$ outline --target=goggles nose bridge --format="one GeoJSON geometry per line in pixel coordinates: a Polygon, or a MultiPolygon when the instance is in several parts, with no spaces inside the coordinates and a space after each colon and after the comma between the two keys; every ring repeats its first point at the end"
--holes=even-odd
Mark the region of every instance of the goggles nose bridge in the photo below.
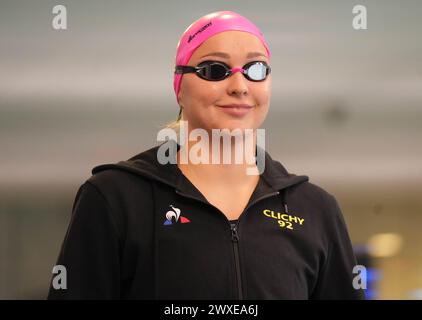
{"type": "Polygon", "coordinates": [[[241,67],[235,67],[230,69],[231,74],[235,74],[233,73],[240,71],[238,72],[245,73],[246,70],[241,67]]]}

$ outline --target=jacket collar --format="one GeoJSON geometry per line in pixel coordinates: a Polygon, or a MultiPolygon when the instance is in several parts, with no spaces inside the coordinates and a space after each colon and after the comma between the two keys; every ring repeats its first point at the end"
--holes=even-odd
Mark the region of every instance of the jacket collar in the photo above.
{"type": "MultiPolygon", "coordinates": [[[[132,173],[153,180],[160,182],[176,189],[176,192],[189,197],[193,197],[201,200],[207,202],[205,198],[187,178],[183,174],[176,164],[169,163],[167,164],[160,164],[157,159],[157,152],[160,146],[159,145],[136,155],[127,160],[112,164],[104,164],[97,166],[92,169],[92,174],[96,174],[102,171],[110,169],[117,169],[132,173]]],[[[270,155],[265,151],[265,170],[261,175],[257,187],[254,192],[252,198],[260,197],[267,193],[276,192],[297,184],[308,181],[310,177],[303,175],[296,175],[288,172],[281,163],[272,159],[270,155]]],[[[173,140],[169,141],[171,148],[180,149],[180,145],[173,140]]]]}

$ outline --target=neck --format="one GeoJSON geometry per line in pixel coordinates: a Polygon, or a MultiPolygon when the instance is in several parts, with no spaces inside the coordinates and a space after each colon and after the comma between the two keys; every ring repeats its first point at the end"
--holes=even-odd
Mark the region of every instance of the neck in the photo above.
{"type": "Polygon", "coordinates": [[[248,174],[247,172],[256,167],[255,159],[256,141],[256,130],[251,136],[245,135],[230,138],[230,143],[223,143],[220,138],[218,142],[211,139],[209,144],[203,143],[203,141],[189,141],[187,138],[177,154],[177,162],[180,169],[186,176],[198,179],[204,180],[210,183],[247,183],[251,181],[256,181],[259,177],[255,175],[248,174]]]}

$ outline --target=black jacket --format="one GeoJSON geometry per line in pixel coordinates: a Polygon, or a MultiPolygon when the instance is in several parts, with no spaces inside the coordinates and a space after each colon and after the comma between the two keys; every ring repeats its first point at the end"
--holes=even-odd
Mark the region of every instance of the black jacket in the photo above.
{"type": "Polygon", "coordinates": [[[57,263],[67,268],[67,290],[50,288],[49,299],[260,299],[358,299],[363,294],[352,287],[352,270],[356,263],[348,233],[338,204],[334,197],[321,188],[309,182],[309,178],[288,173],[285,168],[265,153],[265,170],[247,206],[233,228],[225,215],[210,203],[182,173],[176,164],[160,165],[157,160],[157,146],[139,154],[126,161],[98,166],[93,169],[93,175],[79,188],[73,205],[72,216],[57,263]]]}

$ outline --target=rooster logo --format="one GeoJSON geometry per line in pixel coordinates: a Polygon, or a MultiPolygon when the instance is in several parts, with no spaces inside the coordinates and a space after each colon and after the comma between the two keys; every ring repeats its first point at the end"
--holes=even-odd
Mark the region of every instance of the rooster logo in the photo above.
{"type": "Polygon", "coordinates": [[[173,209],[166,212],[166,220],[164,223],[164,225],[171,225],[178,222],[180,217],[180,223],[190,223],[190,220],[180,215],[181,211],[180,209],[175,207],[172,205],[169,206],[173,209]]]}

